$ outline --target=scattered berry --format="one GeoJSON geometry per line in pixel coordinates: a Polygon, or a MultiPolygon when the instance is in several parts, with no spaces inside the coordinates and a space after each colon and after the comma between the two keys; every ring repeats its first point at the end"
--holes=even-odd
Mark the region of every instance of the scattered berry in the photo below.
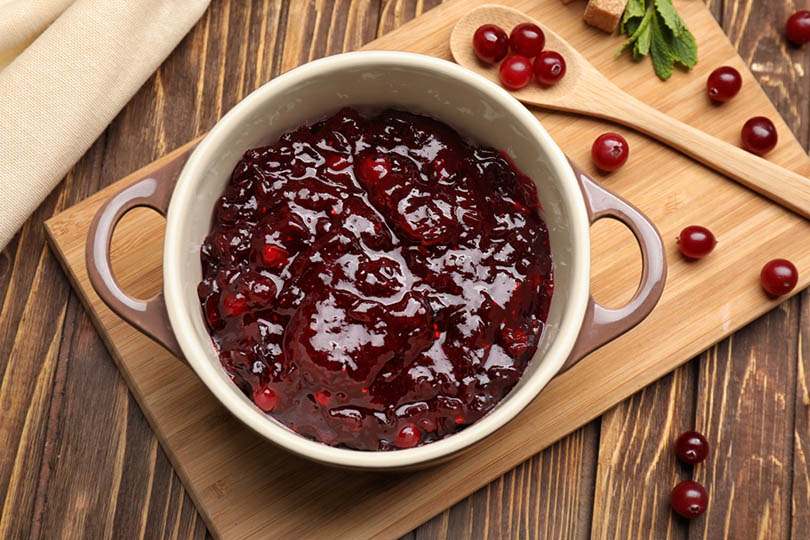
{"type": "Polygon", "coordinates": [[[622,167],[628,159],[629,153],[629,146],[627,142],[621,135],[614,133],[606,133],[599,136],[594,142],[592,148],[592,158],[596,166],[600,169],[607,172],[614,171],[622,167]]]}
{"type": "Polygon", "coordinates": [[[698,517],[703,514],[706,509],[708,502],[708,494],[703,486],[691,480],[687,480],[678,484],[671,492],[670,503],[673,510],[678,514],[688,519],[692,519],[698,517]]]}
{"type": "Polygon", "coordinates": [[[795,287],[798,281],[798,272],[794,264],[787,260],[783,259],[774,259],[767,263],[763,268],[761,272],[760,278],[763,289],[772,296],[782,296],[792,291],[795,287]]]}
{"type": "Polygon", "coordinates": [[[418,427],[413,424],[407,424],[399,430],[393,441],[394,445],[401,449],[410,448],[414,447],[421,441],[421,433],[418,427]]]}
{"type": "Polygon", "coordinates": [[[749,119],[743,126],[741,134],[742,142],[745,149],[755,154],[762,156],[766,154],[776,146],[778,139],[776,129],[772,121],[765,117],[759,116],[749,119]]]}
{"type": "Polygon", "coordinates": [[[697,431],[688,431],[681,434],[677,439],[675,443],[675,448],[678,458],[682,461],[689,464],[696,464],[705,460],[709,452],[709,445],[705,437],[697,431]]]}
{"type": "Polygon", "coordinates": [[[509,46],[509,39],[504,30],[497,26],[492,24],[485,24],[478,28],[474,34],[473,39],[473,47],[477,57],[483,62],[492,63],[496,63],[500,61],[507,55],[509,46]]]}
{"type": "Polygon", "coordinates": [[[810,11],[802,10],[796,13],[789,18],[786,25],[786,33],[788,40],[789,40],[796,45],[802,45],[810,41],[810,11]]]}
{"type": "Polygon", "coordinates": [[[514,53],[530,58],[537,56],[542,50],[545,44],[545,37],[543,31],[536,25],[528,22],[519,24],[512,29],[509,38],[509,46],[514,53]]]}
{"type": "Polygon", "coordinates": [[[520,89],[528,85],[531,80],[533,74],[531,61],[526,57],[519,55],[511,55],[504,60],[500,67],[500,78],[503,86],[509,89],[514,90],[520,89]]]}
{"type": "Polygon", "coordinates": [[[713,234],[707,228],[700,226],[694,225],[686,227],[682,230],[678,238],[678,243],[681,253],[685,256],[692,259],[699,259],[707,255],[713,250],[716,245],[716,240],[713,234]]]}
{"type": "Polygon", "coordinates": [[[742,79],[739,71],[732,67],[728,66],[724,66],[716,69],[709,75],[707,82],[707,89],[708,95],[714,102],[724,102],[728,101],[738,94],[742,85],[742,79]]]}
{"type": "Polygon", "coordinates": [[[535,58],[533,67],[535,75],[540,84],[546,86],[550,86],[555,84],[564,77],[566,70],[566,64],[564,59],[560,54],[555,51],[543,51],[535,58]]]}

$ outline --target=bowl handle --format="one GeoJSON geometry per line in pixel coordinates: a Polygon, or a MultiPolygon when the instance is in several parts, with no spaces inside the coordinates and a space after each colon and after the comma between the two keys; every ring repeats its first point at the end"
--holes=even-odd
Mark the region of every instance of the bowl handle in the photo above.
{"type": "Polygon", "coordinates": [[[159,343],[179,359],[184,358],[172,330],[162,292],[147,300],[137,299],[124,292],[115,278],[111,269],[110,250],[112,235],[120,219],[128,212],[137,207],[150,207],[165,216],[178,177],[191,151],[191,147],[168,157],[167,162],[154,172],[142,176],[107,200],[96,213],[89,229],[85,250],[86,267],[90,282],[98,295],[112,311],[159,343]]]}
{"type": "Polygon", "coordinates": [[[590,297],[585,317],[577,340],[568,359],[560,371],[568,369],[592,351],[623,334],[641,322],[652,310],[660,298],[663,291],[667,272],[666,258],[662,239],[654,224],[635,207],[617,195],[602,187],[571,161],[572,167],[582,190],[591,224],[602,218],[611,218],[620,221],[632,231],[640,246],[642,258],[642,274],[640,283],[633,297],[625,306],[615,309],[605,308],[590,297]]]}

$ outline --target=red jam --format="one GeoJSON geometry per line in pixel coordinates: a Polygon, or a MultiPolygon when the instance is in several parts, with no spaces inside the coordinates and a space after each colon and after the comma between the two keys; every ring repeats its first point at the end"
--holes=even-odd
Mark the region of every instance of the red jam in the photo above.
{"type": "Polygon", "coordinates": [[[212,230],[201,247],[203,278],[197,289],[213,341],[227,374],[258,406],[295,431],[327,444],[366,450],[408,448],[440,439],[478,420],[498,403],[518,381],[540,341],[554,286],[547,228],[540,216],[535,185],[494,148],[472,146],[448,126],[430,118],[393,110],[369,118],[348,107],[327,120],[284,134],[276,144],[246,151],[214,211],[212,230]]]}

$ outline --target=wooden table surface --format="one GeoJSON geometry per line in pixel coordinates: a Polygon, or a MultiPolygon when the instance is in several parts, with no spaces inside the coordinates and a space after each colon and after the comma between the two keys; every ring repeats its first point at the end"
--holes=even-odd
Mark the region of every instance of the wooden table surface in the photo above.
{"type": "MultiPolygon", "coordinates": [[[[204,132],[247,93],[275,75],[305,61],[360,46],[436,5],[440,0],[214,0],[208,12],[26,224],[0,258],[0,538],[204,538],[207,530],[45,242],[43,220],[204,132]]],[[[410,533],[415,538],[765,538],[806,538],[810,527],[810,390],[810,295],[805,291],[501,478],[410,533]],[[709,460],[695,469],[694,478],[708,487],[711,499],[707,514],[691,523],[673,517],[668,506],[668,490],[691,473],[675,461],[671,444],[679,432],[695,427],[713,443],[709,460]]],[[[787,47],[782,33],[787,16],[810,3],[772,0],[704,0],[806,149],[810,124],[810,48],[787,47]]]]}

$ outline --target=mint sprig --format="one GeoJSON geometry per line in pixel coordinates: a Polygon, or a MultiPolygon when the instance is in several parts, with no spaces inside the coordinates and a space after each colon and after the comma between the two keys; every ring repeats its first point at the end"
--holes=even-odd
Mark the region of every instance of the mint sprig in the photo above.
{"type": "Polygon", "coordinates": [[[629,37],[617,53],[617,58],[628,48],[632,46],[634,60],[639,60],[648,54],[651,56],[654,69],[659,78],[666,80],[671,76],[676,63],[690,69],[699,61],[696,41],[670,0],[629,0],[622,18],[620,31],[629,37]]]}

